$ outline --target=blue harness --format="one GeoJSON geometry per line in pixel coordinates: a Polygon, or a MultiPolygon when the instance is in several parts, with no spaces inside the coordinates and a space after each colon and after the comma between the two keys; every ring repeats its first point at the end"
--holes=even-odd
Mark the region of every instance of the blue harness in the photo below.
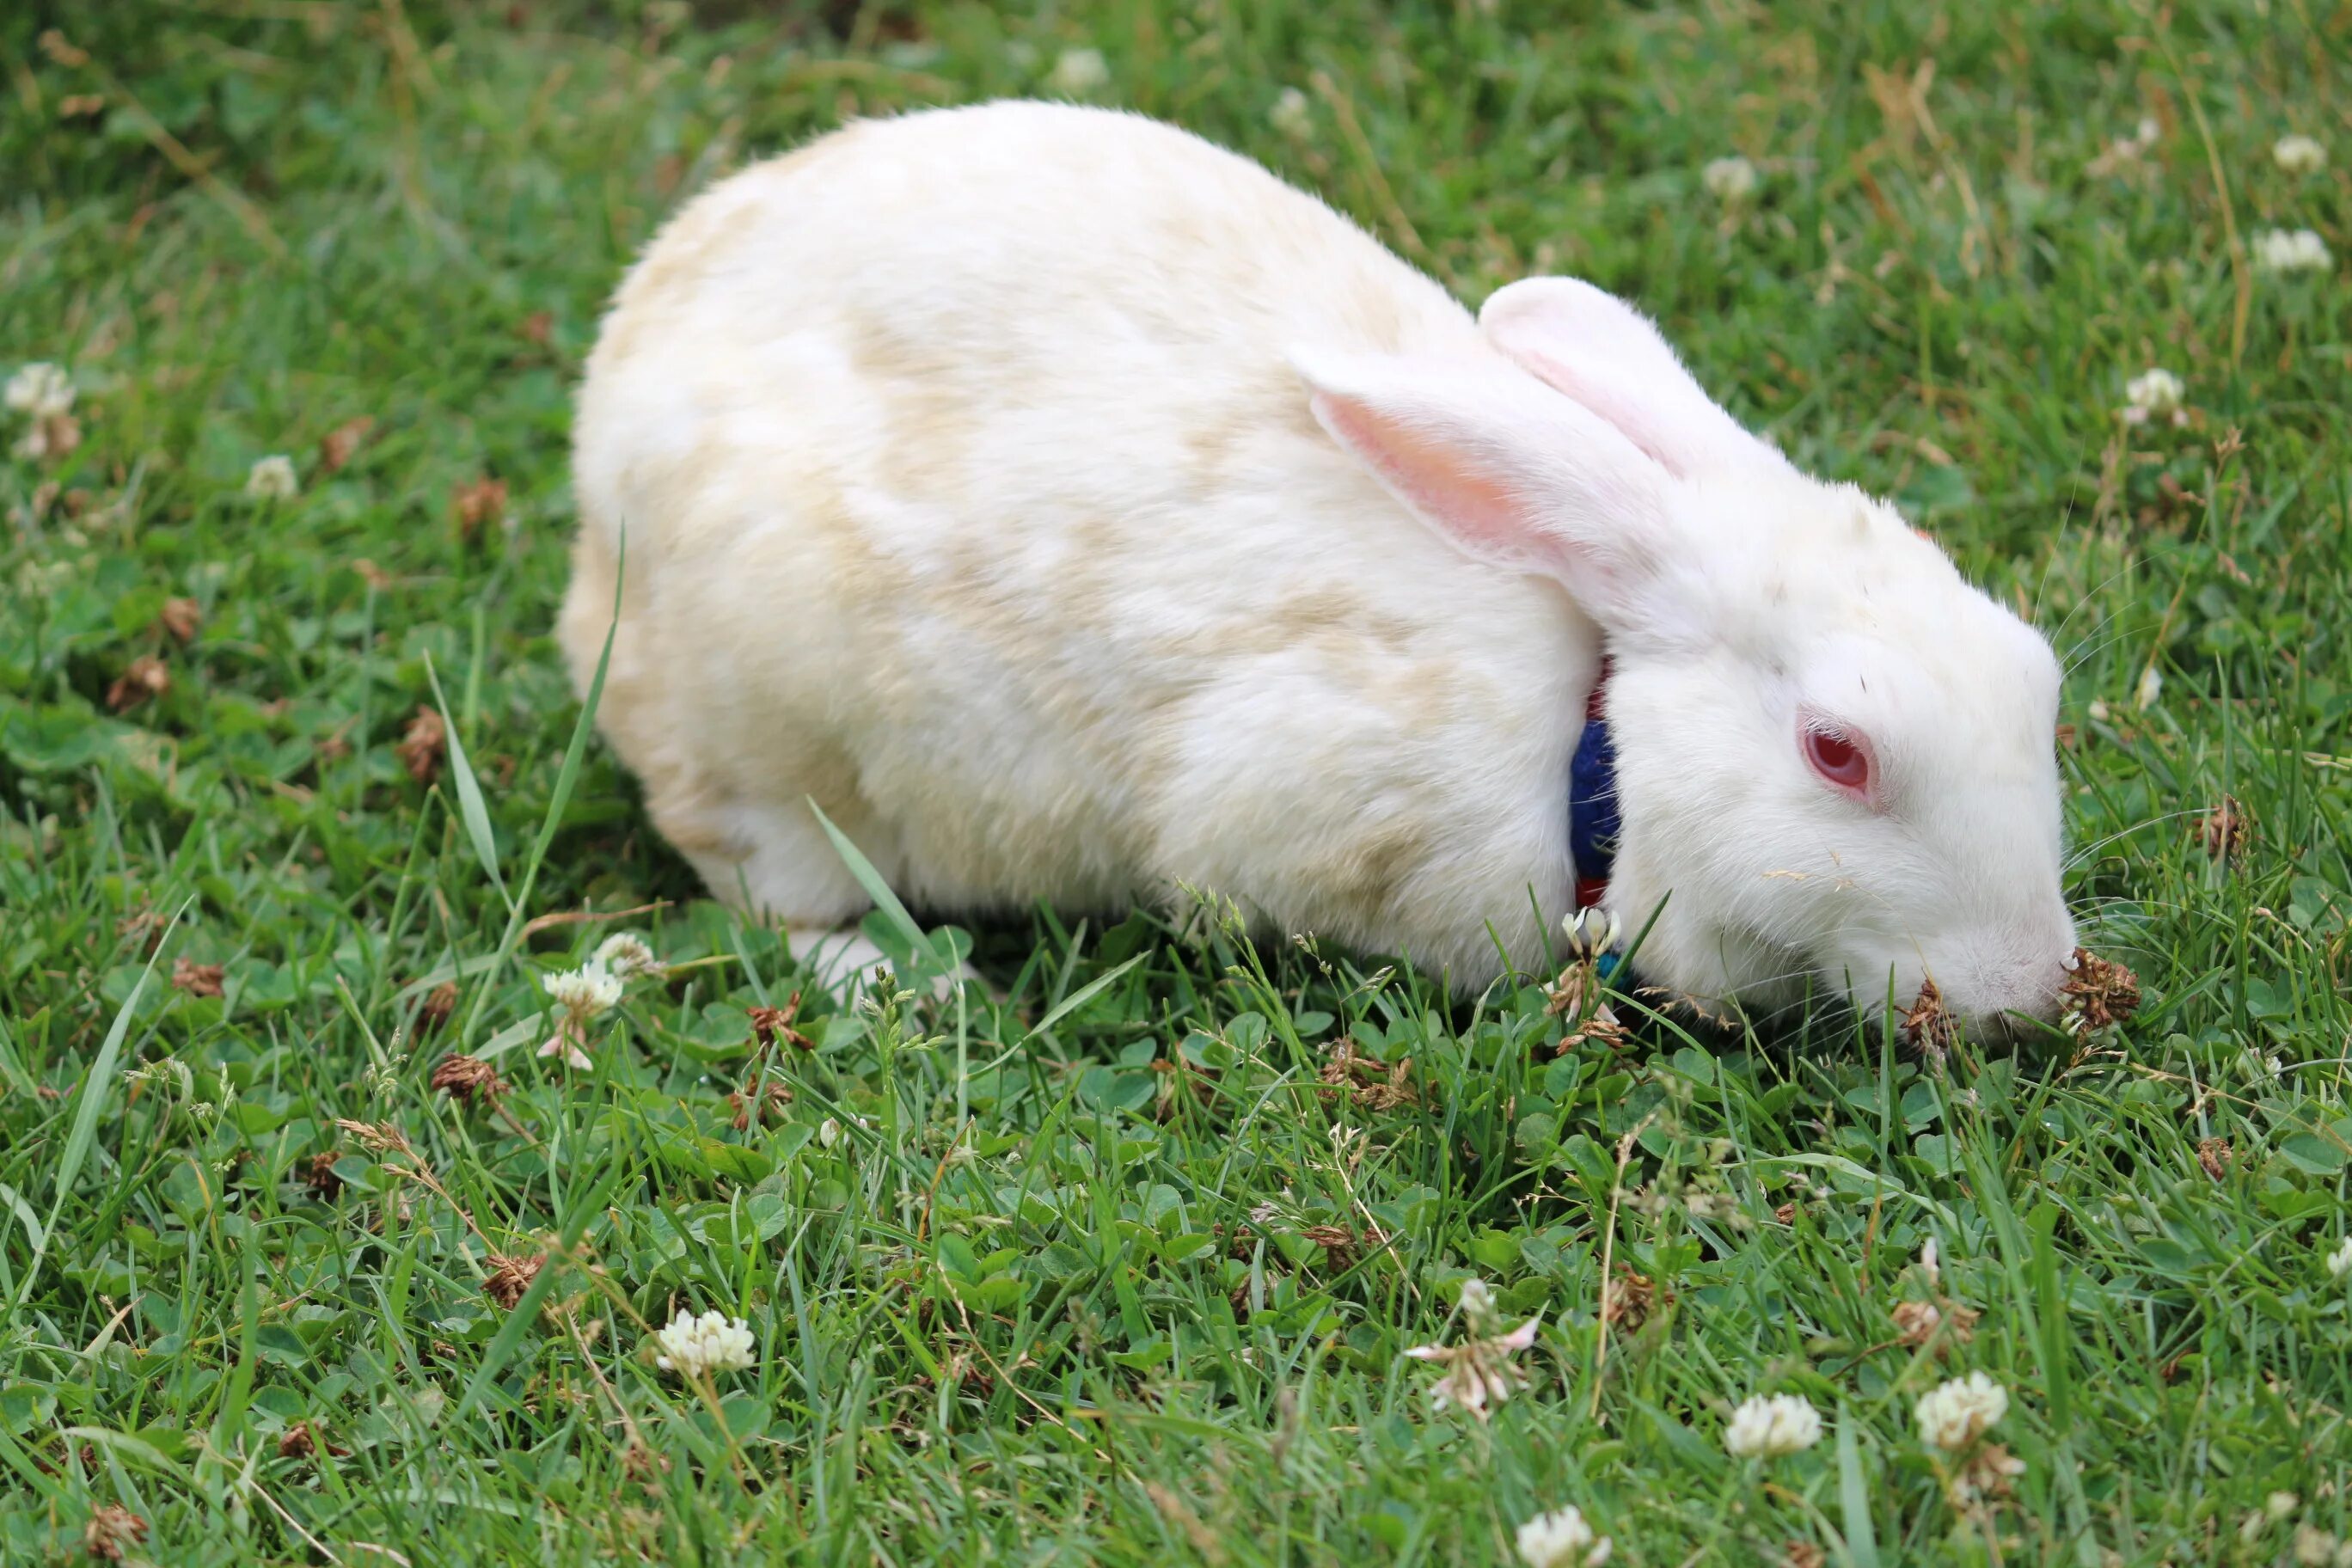
{"type": "MultiPolygon", "coordinates": [[[[1604,659],[1600,678],[1588,700],[1586,721],[1570,763],[1569,799],[1569,843],[1575,876],[1575,900],[1579,910],[1598,906],[1604,899],[1622,826],[1616,785],[1613,744],[1606,720],[1604,700],[1610,668],[1604,659]]],[[[1595,969],[1603,979],[1617,975],[1622,956],[1613,952],[1601,955],[1595,969]]]]}
{"type": "Polygon", "coordinates": [[[1588,716],[1570,764],[1569,800],[1569,846],[1575,873],[1577,907],[1589,908],[1600,902],[1611,873],[1622,824],[1616,788],[1613,745],[1601,702],[1606,680],[1606,667],[1588,705],[1588,716]]]}

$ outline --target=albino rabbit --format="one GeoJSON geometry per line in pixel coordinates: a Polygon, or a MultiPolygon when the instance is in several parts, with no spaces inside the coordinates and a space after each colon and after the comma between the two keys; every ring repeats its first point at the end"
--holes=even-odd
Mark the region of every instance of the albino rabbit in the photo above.
{"type": "Polygon", "coordinates": [[[2061,890],[2055,661],[2043,638],[1978,591],[1882,501],[1802,475],[1709,400],[1641,314],[1580,281],[1531,279],[1496,292],[1477,318],[1325,205],[1190,134],[1126,113],[1009,101],[856,125],[722,182],[674,219],[624,283],[588,367],[575,429],[580,531],[561,636],[583,687],[610,626],[625,526],[627,566],[600,723],[645,786],[654,820],[718,894],[783,920],[801,951],[868,902],[806,807],[813,798],[912,902],[944,910],[1169,900],[1181,884],[1225,893],[1272,933],[1311,931],[1478,983],[1543,952],[1538,922],[1573,905],[1569,774],[1603,658],[1622,830],[1604,899],[1629,931],[1657,917],[1637,960],[1644,979],[1694,997],[1775,1004],[1808,984],[1871,1004],[1934,981],[1959,1014],[2052,1013],[2074,938],[2061,890]]]}

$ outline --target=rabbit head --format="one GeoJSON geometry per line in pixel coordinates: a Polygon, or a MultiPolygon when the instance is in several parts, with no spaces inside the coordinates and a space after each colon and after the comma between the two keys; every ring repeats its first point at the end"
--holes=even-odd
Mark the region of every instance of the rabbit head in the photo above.
{"type": "MultiPolygon", "coordinates": [[[[2061,820],[2054,734],[2060,669],[2044,638],[1962,579],[1948,557],[1880,500],[1803,475],[1708,399],[1646,319],[1618,300],[1579,281],[1544,278],[1504,288],[1480,312],[1481,343],[1442,356],[1293,354],[1322,426],[1407,506],[1475,556],[1555,581],[1601,629],[1614,671],[1606,693],[1622,827],[1606,903],[1631,931],[1651,924],[1637,958],[1644,980],[1692,999],[1773,1007],[1810,993],[1904,1006],[1931,979],[1953,1011],[1973,1019],[2054,1013],[2074,938],[2061,887],[2061,820]]],[[[1529,714],[1528,722],[1575,723],[1578,715],[1529,714]]]]}

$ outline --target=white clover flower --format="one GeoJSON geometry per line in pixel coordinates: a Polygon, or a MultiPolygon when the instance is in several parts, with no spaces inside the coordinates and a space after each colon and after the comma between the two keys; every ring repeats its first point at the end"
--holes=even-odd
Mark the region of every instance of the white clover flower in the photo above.
{"type": "Polygon", "coordinates": [[[257,460],[250,468],[245,486],[245,494],[249,498],[261,500],[289,500],[299,492],[299,480],[290,458],[281,454],[273,454],[257,460]]]}
{"type": "Polygon", "coordinates": [[[1533,1518],[1521,1524],[1515,1534],[1518,1554],[1528,1568],[1564,1568],[1580,1562],[1587,1568],[1597,1568],[1610,1560],[1613,1544],[1609,1537],[1598,1536],[1579,1508],[1571,1505],[1533,1518]]]}
{"type": "Polygon", "coordinates": [[[2163,681],[2161,673],[2151,664],[2144,668],[2135,687],[2134,704],[2137,710],[2144,711],[2153,707],[2161,694],[2163,681]]]}
{"type": "Polygon", "coordinates": [[[2352,1568],[2352,1541],[2340,1542],[2326,1531],[2306,1522],[2298,1526],[2294,1541],[2294,1561],[2303,1568],[2352,1568]]]}
{"type": "Polygon", "coordinates": [[[1704,186],[1712,195],[1722,201],[1732,202],[1745,198],[1753,193],[1759,182],[1756,166],[1745,156],[1732,155],[1711,160],[1703,167],[1701,176],[1704,186]]]}
{"type": "Polygon", "coordinates": [[[2272,152],[2273,161],[2280,169],[2296,174],[2315,173],[2325,168],[2329,156],[2324,144],[2311,136],[2298,133],[2283,137],[2274,143],[2272,152]]]}
{"type": "Polygon", "coordinates": [[[1099,49],[1089,47],[1065,49],[1057,58],[1049,77],[1049,84],[1055,91],[1069,97],[1084,96],[1108,85],[1110,74],[1105,57],[1099,49]]]}
{"type": "Polygon", "coordinates": [[[633,974],[659,973],[664,967],[646,942],[635,933],[624,931],[608,936],[595,950],[591,962],[610,971],[613,974],[625,980],[633,974]]]}
{"type": "Polygon", "coordinates": [[[1539,1315],[1503,1336],[1470,1338],[1452,1347],[1435,1344],[1409,1348],[1403,1353],[1407,1358],[1439,1363],[1446,1371],[1431,1389],[1433,1405],[1439,1411],[1454,1404],[1484,1421],[1489,1403],[1499,1405],[1526,1384],[1513,1358],[1532,1344],[1541,1320],[1539,1315]]]}
{"type": "Polygon", "coordinates": [[[1686,1213],[1694,1219],[1743,1225],[1746,1216],[1736,1194],[1712,1190],[1694,1183],[1686,1184],[1680,1198],[1686,1213]]]}
{"type": "Polygon", "coordinates": [[[2182,408],[2186,386],[2178,375],[2160,368],[2151,368],[2126,384],[2126,404],[2119,413],[2126,424],[2140,425],[2154,417],[2166,417],[2177,424],[2186,420],[2182,408]]]}
{"type": "Polygon", "coordinates": [[[2270,1526],[2292,1517],[2302,1506],[2298,1493],[2278,1490],[2268,1493],[2263,1507],[2249,1511],[2242,1520],[2238,1532],[2241,1542],[2252,1543],[2266,1532],[2270,1526]]]}
{"type": "Polygon", "coordinates": [[[817,1131],[816,1139],[821,1148],[831,1149],[839,1142],[843,1135],[843,1129],[837,1120],[828,1117],[822,1121],[817,1131]]]}
{"type": "Polygon", "coordinates": [[[587,1025],[619,1004],[624,993],[623,981],[599,959],[593,958],[578,969],[564,971],[542,977],[541,985],[562,1013],[557,1034],[541,1047],[537,1054],[542,1058],[562,1056],[572,1068],[586,1069],[594,1064],[582,1048],[587,1025]]]}
{"type": "Polygon", "coordinates": [[[2316,232],[2307,228],[2292,231],[2268,229],[2254,236],[2253,249],[2256,264],[2262,271],[2278,273],[2328,270],[2332,263],[2327,246],[2316,232]]]}
{"type": "Polygon", "coordinates": [[[1822,1424],[1818,1411],[1802,1395],[1750,1396],[1738,1406],[1722,1438],[1728,1453],[1737,1458],[1769,1458],[1796,1453],[1814,1446],[1822,1436],[1822,1424]]]}
{"type": "Polygon", "coordinates": [[[743,1319],[730,1319],[715,1310],[696,1317],[681,1308],[670,1323],[653,1337],[658,1349],[656,1366],[691,1378],[719,1371],[749,1368],[756,1363],[754,1337],[743,1319]]]}
{"type": "Polygon", "coordinates": [[[1281,91],[1268,114],[1268,122],[1278,133],[1294,140],[1305,140],[1311,134],[1312,123],[1310,103],[1306,93],[1297,87],[1286,87],[1281,91]]]}
{"type": "Polygon", "coordinates": [[[1570,956],[1579,959],[1593,958],[1614,948],[1622,932],[1621,922],[1616,915],[1595,906],[1577,910],[1563,918],[1561,924],[1564,938],[1570,956]]]}
{"type": "Polygon", "coordinates": [[[2352,1235],[2347,1235],[2337,1247],[2326,1258],[2326,1265],[2332,1278],[2341,1279],[2352,1273],[2352,1235]]]}
{"type": "Polygon", "coordinates": [[[549,996],[572,1018],[583,1024],[615,1007],[623,997],[623,984],[600,958],[593,958],[579,969],[560,972],[544,977],[541,983],[549,996]]]}
{"type": "Polygon", "coordinates": [[[58,365],[44,362],[26,363],[11,377],[5,386],[5,398],[6,408],[39,420],[66,414],[72,408],[76,395],[69,374],[58,365]]]}
{"type": "Polygon", "coordinates": [[[2002,1418],[2009,1405],[2007,1390],[1980,1371],[1946,1383],[1919,1398],[1915,1414],[1922,1438],[1934,1447],[1952,1451],[1966,1447],[2002,1418]]]}
{"type": "Polygon", "coordinates": [[[2142,118],[2131,134],[2113,140],[2099,155],[2089,163],[2086,171],[2094,175],[2112,174],[2137,163],[2141,157],[2159,139],[2160,128],[2153,118],[2142,118]]]}

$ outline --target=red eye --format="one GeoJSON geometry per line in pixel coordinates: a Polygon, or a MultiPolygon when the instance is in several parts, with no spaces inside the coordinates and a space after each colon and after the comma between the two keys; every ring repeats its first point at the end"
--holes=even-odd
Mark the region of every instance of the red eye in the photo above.
{"type": "Polygon", "coordinates": [[[1823,780],[1838,789],[1858,796],[1866,796],[1872,781],[1869,758],[1864,749],[1844,734],[1829,729],[1808,728],[1803,733],[1803,742],[1807,762],[1823,780]]]}

